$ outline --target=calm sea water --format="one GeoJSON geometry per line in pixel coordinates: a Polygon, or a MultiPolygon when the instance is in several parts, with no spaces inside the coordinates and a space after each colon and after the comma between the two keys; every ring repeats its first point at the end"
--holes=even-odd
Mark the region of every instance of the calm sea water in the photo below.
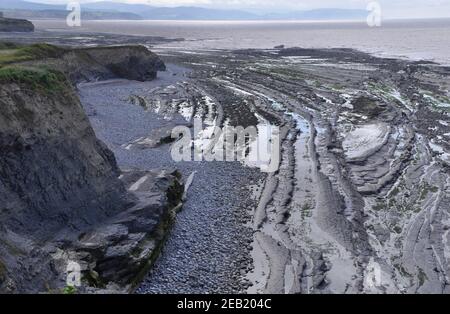
{"type": "Polygon", "coordinates": [[[417,60],[432,60],[443,64],[450,65],[450,18],[437,20],[385,21],[381,27],[372,28],[362,22],[333,22],[263,21],[138,21],[83,21],[81,28],[68,28],[63,21],[49,20],[37,20],[33,21],[39,30],[61,30],[87,32],[101,32],[132,35],[142,35],[161,36],[169,38],[184,38],[188,41],[162,45],[168,48],[186,49],[229,49],[252,48],[272,48],[277,45],[283,44],[288,47],[295,46],[310,48],[323,48],[340,47],[353,48],[383,56],[392,56],[417,60]]]}

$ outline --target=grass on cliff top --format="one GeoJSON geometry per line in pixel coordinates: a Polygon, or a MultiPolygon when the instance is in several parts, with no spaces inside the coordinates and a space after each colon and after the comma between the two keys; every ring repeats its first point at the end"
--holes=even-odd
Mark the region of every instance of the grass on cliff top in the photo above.
{"type": "Polygon", "coordinates": [[[62,48],[47,44],[37,44],[24,46],[6,42],[0,42],[0,67],[16,63],[41,59],[48,58],[56,58],[62,56],[66,50],[62,48]]]}
{"type": "Polygon", "coordinates": [[[35,68],[16,66],[8,66],[0,68],[0,84],[8,84],[15,83],[19,85],[24,86],[33,90],[43,92],[57,92],[65,90],[69,85],[69,84],[65,76],[60,72],[45,68],[35,68]]]}

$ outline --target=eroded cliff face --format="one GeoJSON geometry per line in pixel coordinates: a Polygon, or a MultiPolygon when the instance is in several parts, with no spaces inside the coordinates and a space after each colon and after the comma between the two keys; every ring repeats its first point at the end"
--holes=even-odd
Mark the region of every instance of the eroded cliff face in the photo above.
{"type": "MultiPolygon", "coordinates": [[[[129,171],[123,174],[118,167],[113,154],[96,136],[85,114],[73,87],[61,72],[47,69],[25,67],[21,66],[0,69],[0,288],[0,292],[37,292],[60,291],[66,286],[67,266],[71,261],[80,266],[85,290],[92,286],[103,288],[114,286],[114,290],[129,291],[133,283],[152,261],[157,253],[175,211],[180,201],[183,188],[175,171],[159,171],[151,172],[129,171]],[[134,185],[137,181],[141,182],[138,186],[134,185]]],[[[156,71],[154,67],[147,67],[147,72],[156,71]]],[[[146,64],[138,58],[137,63],[146,64]]],[[[111,57],[111,65],[116,65],[111,57]]],[[[123,66],[118,61],[117,68],[123,66]]]]}
{"type": "Polygon", "coordinates": [[[67,74],[72,81],[77,83],[118,78],[123,78],[131,80],[144,81],[155,79],[158,71],[164,71],[165,67],[164,63],[158,56],[142,46],[113,46],[109,47],[100,47],[77,49],[67,50],[59,48],[56,59],[55,55],[38,61],[33,60],[33,64],[48,66],[58,69],[67,74]]]}
{"type": "Polygon", "coordinates": [[[96,62],[105,66],[115,76],[132,80],[143,81],[155,79],[157,75],[157,71],[163,71],[166,69],[165,65],[158,56],[142,46],[119,46],[115,47],[82,49],[88,55],[96,62]],[[115,50],[112,55],[111,50],[115,50]]]}
{"type": "Polygon", "coordinates": [[[124,187],[118,179],[119,171],[112,153],[96,137],[74,91],[68,86],[57,92],[47,92],[29,88],[15,84],[1,84],[0,89],[0,105],[2,109],[0,116],[0,144],[2,155],[0,162],[0,172],[1,178],[0,193],[4,209],[1,214],[3,224],[19,232],[30,232],[42,239],[51,236],[60,229],[64,220],[72,220],[70,228],[79,229],[111,214],[123,207],[126,203],[124,187]],[[17,226],[17,220],[23,222],[17,226]],[[100,209],[92,212],[92,208],[100,209]]]}

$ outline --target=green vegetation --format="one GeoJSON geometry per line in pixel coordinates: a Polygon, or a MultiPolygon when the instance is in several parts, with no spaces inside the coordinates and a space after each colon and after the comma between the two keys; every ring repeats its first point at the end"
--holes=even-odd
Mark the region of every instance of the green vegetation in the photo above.
{"type": "MultiPolygon", "coordinates": [[[[402,179],[389,193],[386,200],[379,200],[371,207],[375,211],[383,211],[387,210],[394,211],[405,214],[410,213],[419,213],[422,209],[422,202],[426,200],[428,195],[431,193],[435,193],[439,192],[439,188],[424,181],[419,184],[419,189],[417,194],[413,195],[403,194],[402,191],[407,191],[409,188],[405,184],[405,183],[402,179]]],[[[393,231],[397,233],[401,233],[401,229],[394,226],[393,231]]]]}
{"type": "Polygon", "coordinates": [[[379,211],[386,210],[386,206],[384,202],[378,201],[373,207],[372,209],[375,211],[379,211]]]}
{"type": "Polygon", "coordinates": [[[63,294],[72,295],[70,294],[74,294],[78,291],[77,290],[75,287],[71,286],[66,286],[63,290],[63,294]]]}
{"type": "Polygon", "coordinates": [[[400,191],[398,186],[393,189],[392,190],[389,194],[388,197],[390,198],[394,197],[398,195],[400,191]]]}
{"type": "Polygon", "coordinates": [[[305,202],[301,207],[302,213],[301,211],[301,215],[303,219],[312,216],[312,206],[309,202],[305,202]]]}
{"type": "Polygon", "coordinates": [[[450,98],[446,95],[430,92],[432,91],[421,90],[422,95],[426,97],[430,106],[433,110],[438,110],[436,111],[442,110],[442,113],[450,111],[450,98]]]}
{"type": "Polygon", "coordinates": [[[423,182],[423,183],[420,188],[421,188],[421,190],[419,200],[423,201],[424,200],[425,200],[428,194],[431,193],[437,193],[439,190],[439,188],[435,186],[431,185],[427,182],[423,182]]]}
{"type": "Polygon", "coordinates": [[[54,58],[61,57],[66,51],[65,49],[44,43],[45,44],[35,44],[30,46],[26,46],[19,49],[18,52],[23,55],[27,55],[36,59],[41,58],[54,58]]]}
{"type": "Polygon", "coordinates": [[[20,47],[19,45],[14,43],[8,42],[0,42],[0,50],[11,49],[16,49],[20,47]]]}
{"type": "MultiPolygon", "coordinates": [[[[160,255],[163,248],[168,238],[170,233],[168,232],[172,227],[175,221],[176,215],[180,210],[180,206],[171,209],[159,224],[153,234],[146,241],[150,241],[156,245],[153,250],[149,252],[150,254],[147,259],[146,262],[140,265],[141,269],[137,276],[133,279],[132,286],[133,288],[137,288],[139,284],[144,278],[144,277],[153,266],[157,259],[160,255]]],[[[142,247],[147,246],[144,244],[139,248],[135,249],[134,254],[137,256],[142,254],[142,247]]]]}
{"type": "Polygon", "coordinates": [[[403,265],[399,264],[395,264],[394,266],[395,266],[401,275],[402,277],[406,277],[410,278],[413,276],[409,273],[408,272],[403,265]]]}
{"type": "Polygon", "coordinates": [[[21,45],[5,42],[0,42],[0,84],[14,83],[24,85],[34,90],[45,92],[53,92],[60,91],[67,87],[68,83],[65,76],[60,72],[42,67],[35,67],[19,65],[17,63],[28,61],[50,58],[56,58],[62,56],[66,50],[58,47],[47,44],[21,45]]]}
{"type": "Polygon", "coordinates": [[[7,67],[0,68],[0,84],[14,83],[26,86],[34,90],[45,92],[55,92],[64,90],[69,86],[66,77],[60,72],[44,68],[36,68],[16,66],[9,66],[7,67]]]}
{"type": "Polygon", "coordinates": [[[367,85],[368,90],[376,94],[377,91],[381,91],[384,94],[388,94],[393,92],[393,88],[385,84],[372,82],[368,82],[367,85]]]}
{"type": "Polygon", "coordinates": [[[331,89],[337,90],[338,91],[343,90],[345,89],[344,85],[343,85],[339,83],[334,83],[333,85],[332,83],[331,89]]]}
{"type": "Polygon", "coordinates": [[[52,45],[46,44],[37,44],[26,46],[22,46],[11,43],[4,43],[0,43],[0,68],[11,64],[16,63],[35,60],[46,58],[56,58],[62,56],[66,51],[65,49],[57,47],[52,45]]]}
{"type": "Polygon", "coordinates": [[[423,286],[423,285],[428,279],[427,275],[425,273],[422,268],[418,267],[418,274],[419,286],[423,286]]]}

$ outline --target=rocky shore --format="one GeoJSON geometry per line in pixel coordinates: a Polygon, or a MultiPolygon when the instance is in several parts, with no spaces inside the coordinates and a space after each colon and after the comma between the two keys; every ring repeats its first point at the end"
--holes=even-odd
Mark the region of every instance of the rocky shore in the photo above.
{"type": "Polygon", "coordinates": [[[191,78],[222,105],[225,120],[234,125],[247,125],[255,121],[256,115],[282,127],[284,136],[280,170],[268,176],[252,218],[254,237],[252,254],[253,266],[247,277],[253,283],[247,291],[261,293],[448,293],[449,260],[448,256],[449,176],[449,69],[432,63],[379,58],[349,49],[310,49],[290,48],[282,49],[183,53],[162,50],[158,52],[168,61],[189,65],[194,69],[191,78]]]}
{"type": "MultiPolygon", "coordinates": [[[[106,160],[102,165],[109,176],[120,175],[120,179],[108,181],[115,196],[127,194],[133,203],[119,214],[106,213],[110,218],[79,235],[75,252],[96,286],[99,276],[137,293],[354,293],[449,293],[449,256],[450,130],[450,69],[433,63],[380,58],[349,49],[317,49],[285,48],[281,46],[276,49],[254,50],[175,51],[170,49],[152,49],[164,60],[166,71],[159,73],[157,78],[147,71],[139,71],[142,65],[163,69],[154,56],[138,47],[111,59],[104,57],[104,50],[56,51],[58,57],[40,64],[49,64],[65,73],[76,83],[82,108],[101,143],[93,139],[94,149],[106,160]],[[202,118],[208,126],[254,126],[261,123],[279,126],[282,134],[280,169],[268,175],[239,162],[174,162],[170,154],[173,142],[167,137],[174,126],[192,127],[193,118],[202,118]],[[147,201],[156,201],[161,224],[155,224],[154,211],[140,210],[142,196],[147,201]],[[173,200],[183,198],[183,210],[179,212],[170,233],[159,232],[179,208],[173,200]],[[144,230],[153,229],[160,244],[165,240],[166,246],[154,245],[138,236],[144,230]],[[136,213],[144,213],[144,224],[129,223],[136,213]],[[96,65],[92,71],[79,71],[80,64],[96,65]],[[121,69],[136,69],[131,76],[122,75],[121,69]],[[72,60],[76,66],[68,67],[57,60],[72,60]],[[157,259],[145,252],[162,252],[157,259]],[[166,169],[162,176],[151,169],[166,169]],[[137,277],[128,277],[138,269],[142,270],[137,277]],[[158,201],[162,195],[166,196],[164,206],[158,201]],[[139,55],[139,62],[132,61],[132,55],[139,55]],[[81,54],[89,60],[78,60],[81,54]],[[113,248],[105,251],[102,244],[113,248]]],[[[15,239],[8,230],[0,229],[3,239],[15,239]]],[[[2,219],[9,216],[12,209],[4,209],[2,219]]],[[[31,65],[36,60],[26,60],[24,64],[31,65]]],[[[0,245],[4,251],[10,246],[0,245]]]]}
{"type": "Polygon", "coordinates": [[[267,51],[260,50],[177,53],[171,50],[157,50],[169,65],[168,70],[159,80],[147,83],[114,82],[80,86],[82,101],[99,136],[112,148],[121,166],[147,168],[152,165],[176,167],[184,176],[192,179],[186,201],[160,258],[136,291],[140,293],[209,293],[213,292],[288,293],[379,293],[446,292],[448,220],[435,218],[448,216],[448,150],[446,138],[448,134],[448,69],[434,64],[377,58],[352,50],[275,49],[267,51]],[[171,143],[146,145],[142,143],[163,143],[155,139],[168,127],[189,124],[194,116],[213,121],[216,125],[251,126],[263,121],[280,126],[283,136],[280,171],[267,175],[238,163],[173,163],[169,154],[171,143]],[[430,228],[438,233],[428,237],[422,228],[430,228]],[[430,256],[427,250],[417,250],[417,246],[433,248],[430,256]]]}
{"type": "MultiPolygon", "coordinates": [[[[153,135],[163,133],[155,131],[181,125],[189,125],[190,120],[168,105],[177,86],[189,84],[190,88],[198,88],[189,80],[190,70],[169,63],[167,72],[159,74],[158,80],[142,83],[123,81],[112,81],[101,83],[79,85],[81,100],[99,137],[112,149],[118,161],[119,166],[124,169],[150,169],[154,167],[175,168],[186,178],[191,178],[182,211],[177,215],[176,222],[158,260],[148,276],[136,291],[139,293],[174,293],[245,292],[251,283],[243,277],[251,268],[251,258],[250,254],[253,232],[248,224],[251,218],[251,212],[258,202],[254,190],[264,181],[265,175],[260,173],[258,169],[249,168],[238,162],[174,162],[170,154],[171,143],[147,146],[133,145],[140,138],[153,143],[159,142],[153,135]],[[158,113],[150,107],[154,104],[159,104],[158,113]],[[171,98],[157,98],[167,95],[171,98]],[[138,96],[141,102],[135,101],[138,96]]],[[[208,95],[197,91],[198,101],[194,99],[186,107],[192,106],[193,111],[206,113],[206,105],[200,98],[208,95]]],[[[221,110],[218,101],[210,117],[213,120],[221,110]]]]}

